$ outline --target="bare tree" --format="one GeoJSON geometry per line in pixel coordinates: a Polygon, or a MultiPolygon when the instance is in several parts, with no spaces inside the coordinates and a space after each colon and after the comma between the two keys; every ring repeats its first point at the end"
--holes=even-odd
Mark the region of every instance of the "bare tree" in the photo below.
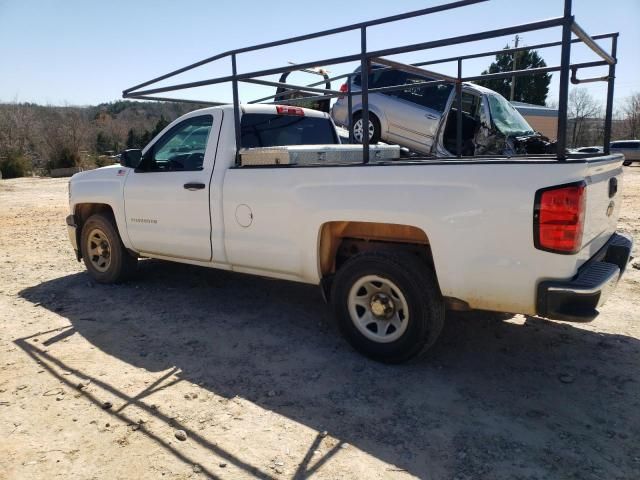
{"type": "Polygon", "coordinates": [[[71,108],[64,111],[66,134],[69,145],[74,151],[79,151],[87,148],[88,144],[89,128],[89,122],[85,114],[82,110],[75,108],[71,108]]]}
{"type": "Polygon", "coordinates": [[[570,92],[568,100],[568,115],[571,132],[571,146],[574,147],[591,144],[595,142],[601,134],[602,127],[600,125],[602,117],[602,107],[586,89],[582,88],[576,88],[570,92]]]}
{"type": "Polygon", "coordinates": [[[13,151],[24,155],[30,153],[31,147],[29,140],[32,136],[36,122],[36,118],[33,109],[30,105],[17,103],[6,104],[6,107],[0,111],[0,147],[4,152],[13,151]]]}
{"type": "Polygon", "coordinates": [[[61,166],[81,165],[91,167],[98,155],[110,151],[116,152],[125,147],[129,130],[137,134],[149,136],[162,118],[172,120],[196,107],[173,103],[156,103],[121,101],[86,107],[68,106],[42,106],[14,101],[10,103],[0,103],[0,161],[16,158],[39,170],[61,166]]]}
{"type": "Polygon", "coordinates": [[[627,98],[625,104],[622,108],[622,121],[624,136],[630,139],[636,139],[640,138],[640,93],[635,93],[627,98]]]}

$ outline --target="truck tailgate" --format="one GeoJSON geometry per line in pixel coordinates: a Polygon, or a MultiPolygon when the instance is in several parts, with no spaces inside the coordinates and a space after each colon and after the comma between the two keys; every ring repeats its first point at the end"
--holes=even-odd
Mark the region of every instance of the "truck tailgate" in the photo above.
{"type": "Polygon", "coordinates": [[[586,206],[582,247],[582,251],[588,250],[588,259],[601,248],[616,230],[622,199],[621,194],[623,178],[622,162],[624,158],[620,155],[611,155],[606,157],[599,157],[588,160],[585,178],[587,184],[586,191],[586,206]]]}

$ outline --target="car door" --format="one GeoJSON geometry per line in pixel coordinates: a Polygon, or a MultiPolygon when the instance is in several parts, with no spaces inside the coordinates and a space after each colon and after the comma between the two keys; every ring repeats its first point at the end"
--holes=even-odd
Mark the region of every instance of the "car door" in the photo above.
{"type": "MultiPolygon", "coordinates": [[[[431,150],[443,112],[452,89],[451,85],[442,84],[423,87],[418,86],[414,87],[409,86],[402,90],[398,91],[392,96],[395,100],[393,107],[386,110],[386,114],[388,118],[390,139],[400,144],[419,151],[427,153],[431,150]]],[[[433,80],[405,72],[397,71],[397,84],[412,84],[433,80]]]]}
{"type": "Polygon", "coordinates": [[[215,111],[211,114],[192,116],[171,127],[145,151],[139,167],[128,173],[124,189],[125,210],[128,235],[135,249],[140,252],[165,256],[206,261],[212,258],[210,209],[209,205],[210,183],[221,120],[222,111],[215,111]]]}

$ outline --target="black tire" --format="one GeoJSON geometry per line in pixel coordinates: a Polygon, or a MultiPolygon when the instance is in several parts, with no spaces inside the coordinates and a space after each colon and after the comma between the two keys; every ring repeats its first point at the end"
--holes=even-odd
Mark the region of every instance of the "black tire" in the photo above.
{"type": "MultiPolygon", "coordinates": [[[[402,253],[380,252],[359,254],[349,259],[337,272],[333,282],[331,300],[341,331],[348,341],[355,349],[374,360],[386,363],[400,363],[419,358],[435,343],[443,328],[445,311],[443,300],[433,273],[427,265],[414,256],[402,253]],[[367,337],[356,324],[350,312],[349,301],[352,288],[356,289],[358,284],[371,276],[379,277],[394,284],[405,301],[408,308],[404,330],[398,338],[392,341],[380,342],[367,337]]],[[[368,297],[369,291],[364,287],[365,293],[362,298],[368,298],[372,309],[368,314],[373,315],[373,297],[368,297]]],[[[384,318],[373,316],[377,320],[384,321],[384,318]]]]}
{"type": "Polygon", "coordinates": [[[623,166],[630,166],[632,163],[632,161],[630,160],[624,160],[623,162],[623,166]]]}
{"type": "MultiPolygon", "coordinates": [[[[373,126],[374,130],[372,135],[369,140],[370,144],[376,144],[380,141],[381,137],[381,129],[380,122],[376,115],[370,112],[369,113],[369,121],[373,126]]],[[[361,141],[357,141],[353,133],[353,129],[356,124],[362,117],[362,112],[357,112],[359,113],[354,114],[352,119],[353,123],[352,128],[352,134],[355,143],[362,143],[361,141]]]]}
{"type": "Polygon", "coordinates": [[[119,235],[113,219],[103,214],[94,214],[85,221],[81,233],[81,251],[83,260],[90,275],[96,282],[105,284],[116,283],[126,280],[135,272],[137,265],[137,257],[133,256],[125,247],[119,235]],[[107,243],[106,252],[107,259],[101,265],[102,256],[92,253],[92,246],[103,248],[105,238],[107,243]],[[90,235],[92,235],[90,244],[90,235]]]}

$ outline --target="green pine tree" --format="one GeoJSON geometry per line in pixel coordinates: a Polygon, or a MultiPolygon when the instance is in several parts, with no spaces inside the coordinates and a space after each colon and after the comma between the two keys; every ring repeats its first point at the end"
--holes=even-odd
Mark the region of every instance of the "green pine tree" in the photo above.
{"type": "MultiPolygon", "coordinates": [[[[516,83],[514,95],[514,100],[539,105],[545,105],[551,79],[551,74],[547,73],[543,74],[535,74],[516,77],[516,83]]],[[[517,70],[546,67],[546,63],[535,50],[524,50],[514,53],[517,57],[516,64],[517,70]]],[[[496,60],[492,62],[488,70],[483,71],[482,74],[509,72],[513,70],[513,53],[501,53],[496,55],[496,60]]],[[[499,93],[509,100],[510,94],[512,77],[480,81],[476,81],[477,84],[493,90],[499,93]]],[[[511,48],[507,45],[505,49],[511,48]]]]}
{"type": "Polygon", "coordinates": [[[99,131],[96,136],[95,147],[97,153],[103,154],[110,150],[112,143],[111,141],[105,133],[101,131],[99,131]]]}
{"type": "Polygon", "coordinates": [[[151,135],[152,139],[154,137],[162,131],[170,122],[169,122],[165,119],[163,115],[161,115],[161,116],[152,132],[151,131],[151,135]]]}
{"type": "Polygon", "coordinates": [[[127,134],[126,147],[127,149],[142,148],[140,138],[133,129],[130,129],[127,134]]]}

